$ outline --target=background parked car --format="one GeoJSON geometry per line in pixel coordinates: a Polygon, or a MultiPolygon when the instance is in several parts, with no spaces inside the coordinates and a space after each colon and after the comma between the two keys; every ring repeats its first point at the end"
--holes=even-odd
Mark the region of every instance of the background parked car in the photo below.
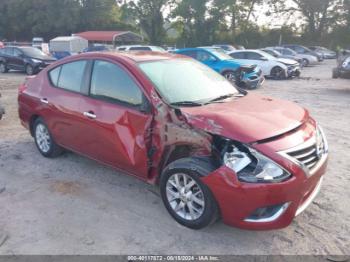
{"type": "Polygon", "coordinates": [[[293,60],[299,63],[300,66],[302,67],[306,66],[304,64],[304,60],[300,57],[296,55],[295,56],[291,55],[284,55],[278,51],[274,49],[271,47],[269,47],[265,48],[259,49],[275,57],[276,58],[284,58],[293,60]]]}
{"type": "Polygon", "coordinates": [[[179,49],[174,53],[185,55],[193,58],[205,64],[217,72],[221,74],[226,78],[240,87],[248,89],[255,89],[259,87],[264,81],[264,77],[259,67],[247,63],[239,62],[234,60],[228,55],[221,51],[218,51],[216,47],[212,48],[208,47],[209,48],[195,48],[179,49]]]}
{"type": "Polygon", "coordinates": [[[214,44],[213,47],[218,47],[222,49],[226,52],[230,52],[236,50],[236,48],[231,45],[223,44],[214,44]]]}
{"type": "Polygon", "coordinates": [[[289,44],[287,45],[283,45],[283,47],[289,48],[293,50],[299,54],[306,54],[315,56],[318,60],[318,62],[320,62],[324,60],[323,55],[313,51],[306,47],[301,45],[295,45],[289,44]]]}
{"type": "Polygon", "coordinates": [[[230,56],[236,60],[241,62],[245,62],[251,64],[255,64],[259,66],[265,76],[270,77],[274,79],[283,79],[291,77],[300,75],[300,68],[299,63],[294,60],[288,59],[279,59],[272,56],[262,51],[258,50],[239,50],[229,53],[230,56]]]}
{"type": "Polygon", "coordinates": [[[273,49],[279,52],[283,55],[296,57],[300,57],[303,61],[303,66],[305,66],[314,65],[318,63],[318,59],[316,56],[307,54],[300,54],[289,48],[281,47],[273,47],[273,49]]]}
{"type": "Polygon", "coordinates": [[[163,48],[158,46],[142,45],[122,45],[124,46],[120,46],[116,47],[116,50],[119,51],[152,51],[161,52],[165,52],[167,51],[163,48]]]}
{"type": "Polygon", "coordinates": [[[335,52],[324,47],[318,46],[310,46],[309,49],[316,52],[321,53],[322,53],[323,57],[326,59],[335,59],[337,56],[336,52],[335,52]]]}
{"type": "Polygon", "coordinates": [[[7,73],[10,69],[16,70],[25,71],[27,75],[32,75],[37,73],[44,68],[57,60],[55,58],[47,55],[40,50],[36,48],[32,47],[14,47],[11,46],[0,49],[0,73],[7,73]]]}
{"type": "Polygon", "coordinates": [[[37,48],[41,50],[42,48],[42,44],[44,43],[44,39],[41,37],[34,37],[32,40],[32,47],[33,47],[37,48]]]}
{"type": "Polygon", "coordinates": [[[337,62],[337,67],[333,69],[333,72],[332,77],[335,78],[342,77],[346,77],[346,78],[350,77],[350,52],[342,51],[344,52],[340,52],[337,62]]]}

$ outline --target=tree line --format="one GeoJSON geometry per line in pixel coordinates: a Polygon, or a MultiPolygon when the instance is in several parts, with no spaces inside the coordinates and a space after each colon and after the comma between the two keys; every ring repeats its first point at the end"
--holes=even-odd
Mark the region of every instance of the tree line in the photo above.
{"type": "Polygon", "coordinates": [[[89,30],[128,30],[143,34],[147,42],[157,45],[175,45],[179,47],[206,45],[217,43],[229,43],[254,48],[261,46],[276,45],[279,41],[335,47],[350,47],[350,0],[200,0],[55,0],[0,0],[0,39],[5,39],[9,41],[18,41],[29,40],[35,36],[43,37],[47,40],[60,35],[69,35],[73,33],[89,30]],[[263,15],[264,19],[264,26],[259,25],[257,19],[263,15]],[[276,21],[276,24],[267,25],[269,21],[276,21]]]}

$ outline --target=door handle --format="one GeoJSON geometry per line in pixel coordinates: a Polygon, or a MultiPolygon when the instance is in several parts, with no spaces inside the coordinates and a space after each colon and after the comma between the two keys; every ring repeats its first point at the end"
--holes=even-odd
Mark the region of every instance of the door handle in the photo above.
{"type": "Polygon", "coordinates": [[[96,115],[92,112],[84,112],[83,115],[91,119],[96,119],[96,115]]]}
{"type": "Polygon", "coordinates": [[[48,104],[49,103],[47,99],[48,98],[44,98],[40,99],[41,102],[45,104],[48,104]]]}

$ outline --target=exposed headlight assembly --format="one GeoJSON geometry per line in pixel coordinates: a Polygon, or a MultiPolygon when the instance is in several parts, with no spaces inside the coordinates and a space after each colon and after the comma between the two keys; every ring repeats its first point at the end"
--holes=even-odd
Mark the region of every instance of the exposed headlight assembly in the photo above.
{"type": "Polygon", "coordinates": [[[291,177],[291,174],[276,163],[272,160],[266,157],[260,153],[253,149],[242,145],[238,147],[231,143],[230,145],[226,147],[226,151],[223,155],[223,163],[237,174],[240,181],[250,183],[274,183],[281,182],[291,177]]]}
{"type": "Polygon", "coordinates": [[[350,66],[350,57],[346,58],[348,59],[345,59],[344,63],[343,61],[342,67],[346,68],[349,64],[350,66]]]}
{"type": "Polygon", "coordinates": [[[32,59],[34,58],[30,59],[35,63],[41,63],[43,61],[36,59],[32,59]]]}

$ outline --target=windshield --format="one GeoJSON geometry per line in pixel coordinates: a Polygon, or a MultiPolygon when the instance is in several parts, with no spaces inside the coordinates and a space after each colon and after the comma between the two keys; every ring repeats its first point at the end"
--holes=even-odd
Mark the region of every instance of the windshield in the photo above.
{"type": "Polygon", "coordinates": [[[28,47],[21,47],[20,49],[22,50],[24,54],[30,57],[39,57],[48,56],[45,53],[40,50],[36,48],[28,47]]]}
{"type": "Polygon", "coordinates": [[[153,50],[156,51],[162,52],[166,52],[167,51],[163,48],[158,46],[153,46],[153,50]]]}
{"type": "Polygon", "coordinates": [[[175,59],[171,60],[168,60],[139,63],[140,68],[153,83],[163,98],[170,104],[185,102],[204,103],[221,96],[239,94],[238,90],[225,78],[208,67],[196,61],[188,59],[175,59]]]}

